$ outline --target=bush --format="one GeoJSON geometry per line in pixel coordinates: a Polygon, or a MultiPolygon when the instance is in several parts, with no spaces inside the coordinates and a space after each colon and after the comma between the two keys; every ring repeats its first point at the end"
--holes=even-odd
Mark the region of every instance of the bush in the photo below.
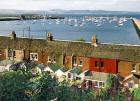
{"type": "Polygon", "coordinates": [[[23,74],[24,73],[22,73],[18,71],[19,72],[8,72],[4,74],[0,77],[0,101],[29,101],[29,97],[28,96],[25,92],[28,88],[27,86],[28,82],[26,78],[23,74]]]}
{"type": "Polygon", "coordinates": [[[85,42],[85,39],[81,38],[77,38],[77,39],[72,40],[74,41],[78,41],[85,42]]]}

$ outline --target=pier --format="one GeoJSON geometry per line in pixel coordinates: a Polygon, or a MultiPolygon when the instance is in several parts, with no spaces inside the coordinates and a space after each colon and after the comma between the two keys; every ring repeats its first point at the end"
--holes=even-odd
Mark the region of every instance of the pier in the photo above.
{"type": "Polygon", "coordinates": [[[132,20],[135,28],[140,38],[140,20],[139,20],[135,18],[132,19],[132,20]]]}

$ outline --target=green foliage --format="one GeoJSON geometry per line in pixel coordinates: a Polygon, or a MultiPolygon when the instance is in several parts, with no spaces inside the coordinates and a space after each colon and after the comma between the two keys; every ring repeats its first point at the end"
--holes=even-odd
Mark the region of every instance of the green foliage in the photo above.
{"type": "Polygon", "coordinates": [[[49,101],[56,98],[56,91],[57,89],[56,88],[58,85],[56,81],[52,79],[50,75],[47,73],[45,73],[40,79],[38,82],[37,89],[36,88],[37,92],[33,97],[33,101],[49,101]]]}
{"type": "Polygon", "coordinates": [[[57,100],[60,101],[72,101],[72,97],[69,95],[72,95],[72,91],[71,87],[69,87],[67,82],[63,81],[60,86],[57,87],[57,93],[56,91],[57,95],[56,93],[57,97],[57,100]]]}
{"type": "Polygon", "coordinates": [[[113,78],[116,77],[112,74],[109,74],[107,78],[105,88],[108,89],[112,87],[114,80],[113,82],[113,78]]]}
{"type": "Polygon", "coordinates": [[[119,94],[116,99],[116,101],[125,101],[125,95],[123,94],[119,94]]]}
{"type": "Polygon", "coordinates": [[[134,90],[134,97],[135,101],[139,101],[140,99],[140,87],[134,90]]]}
{"type": "Polygon", "coordinates": [[[72,40],[74,41],[78,41],[85,42],[85,39],[81,38],[77,38],[77,39],[72,40]]]}
{"type": "Polygon", "coordinates": [[[83,89],[82,97],[83,101],[93,101],[95,96],[95,91],[92,89],[85,89],[84,91],[83,89]]]}
{"type": "MultiPolygon", "coordinates": [[[[70,86],[70,84],[68,82],[64,81],[58,84],[57,80],[55,77],[53,78],[47,72],[40,75],[33,76],[32,72],[31,71],[36,65],[33,63],[28,63],[26,64],[27,68],[22,68],[17,71],[13,72],[7,72],[3,74],[0,78],[0,101],[50,101],[54,99],[55,99],[58,101],[115,101],[125,101],[127,97],[132,97],[131,94],[131,92],[121,92],[121,91],[118,87],[117,89],[112,85],[117,84],[117,79],[115,75],[109,74],[107,79],[106,82],[106,89],[101,89],[97,91],[94,91],[94,89],[83,89],[79,88],[76,86],[70,86]]],[[[135,90],[134,91],[133,96],[134,94],[135,101],[139,101],[140,99],[140,87],[135,90]]]]}
{"type": "Polygon", "coordinates": [[[22,73],[18,71],[19,72],[8,72],[4,74],[0,77],[0,101],[28,101],[29,99],[28,95],[24,92],[29,88],[27,86],[28,82],[26,78],[23,74],[24,73],[22,73]]]}

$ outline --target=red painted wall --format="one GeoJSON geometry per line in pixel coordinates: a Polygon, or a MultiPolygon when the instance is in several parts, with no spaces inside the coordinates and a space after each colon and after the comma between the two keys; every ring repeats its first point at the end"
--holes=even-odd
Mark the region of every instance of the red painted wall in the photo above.
{"type": "Polygon", "coordinates": [[[108,73],[117,74],[118,70],[117,72],[117,60],[103,59],[94,58],[90,58],[89,63],[89,69],[90,71],[101,72],[108,73]],[[95,61],[98,61],[98,67],[95,67],[95,61]],[[104,67],[101,67],[101,62],[104,62],[104,67]]]}

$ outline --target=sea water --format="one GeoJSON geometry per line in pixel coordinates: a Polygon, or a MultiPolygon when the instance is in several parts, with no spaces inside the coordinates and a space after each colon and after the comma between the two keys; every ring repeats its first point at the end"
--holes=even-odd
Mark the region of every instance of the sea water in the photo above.
{"type": "Polygon", "coordinates": [[[113,21],[110,23],[109,24],[109,20],[105,20],[100,26],[97,26],[94,21],[87,21],[83,21],[83,19],[85,16],[96,16],[115,17],[113,16],[122,17],[134,17],[138,19],[140,19],[140,15],[97,15],[93,15],[89,14],[89,15],[84,14],[80,15],[67,15],[62,14],[56,16],[63,16],[67,19],[64,21],[64,19],[58,19],[60,20],[52,19],[33,20],[13,21],[1,21],[0,24],[0,35],[3,36],[9,36],[12,30],[13,32],[13,29],[16,33],[18,37],[39,38],[45,39],[46,37],[46,33],[48,33],[48,32],[52,34],[54,39],[59,40],[73,40],[77,38],[82,38],[89,42],[91,41],[92,36],[96,34],[98,39],[99,43],[108,43],[127,44],[140,44],[140,40],[138,35],[131,20],[129,20],[125,22],[123,22],[123,26],[117,26],[117,21],[113,21]],[[82,21],[85,23],[83,24],[82,25],[82,21]],[[68,20],[71,19],[72,19],[72,21],[68,20]],[[77,25],[74,24],[77,23],[77,25]]]}

